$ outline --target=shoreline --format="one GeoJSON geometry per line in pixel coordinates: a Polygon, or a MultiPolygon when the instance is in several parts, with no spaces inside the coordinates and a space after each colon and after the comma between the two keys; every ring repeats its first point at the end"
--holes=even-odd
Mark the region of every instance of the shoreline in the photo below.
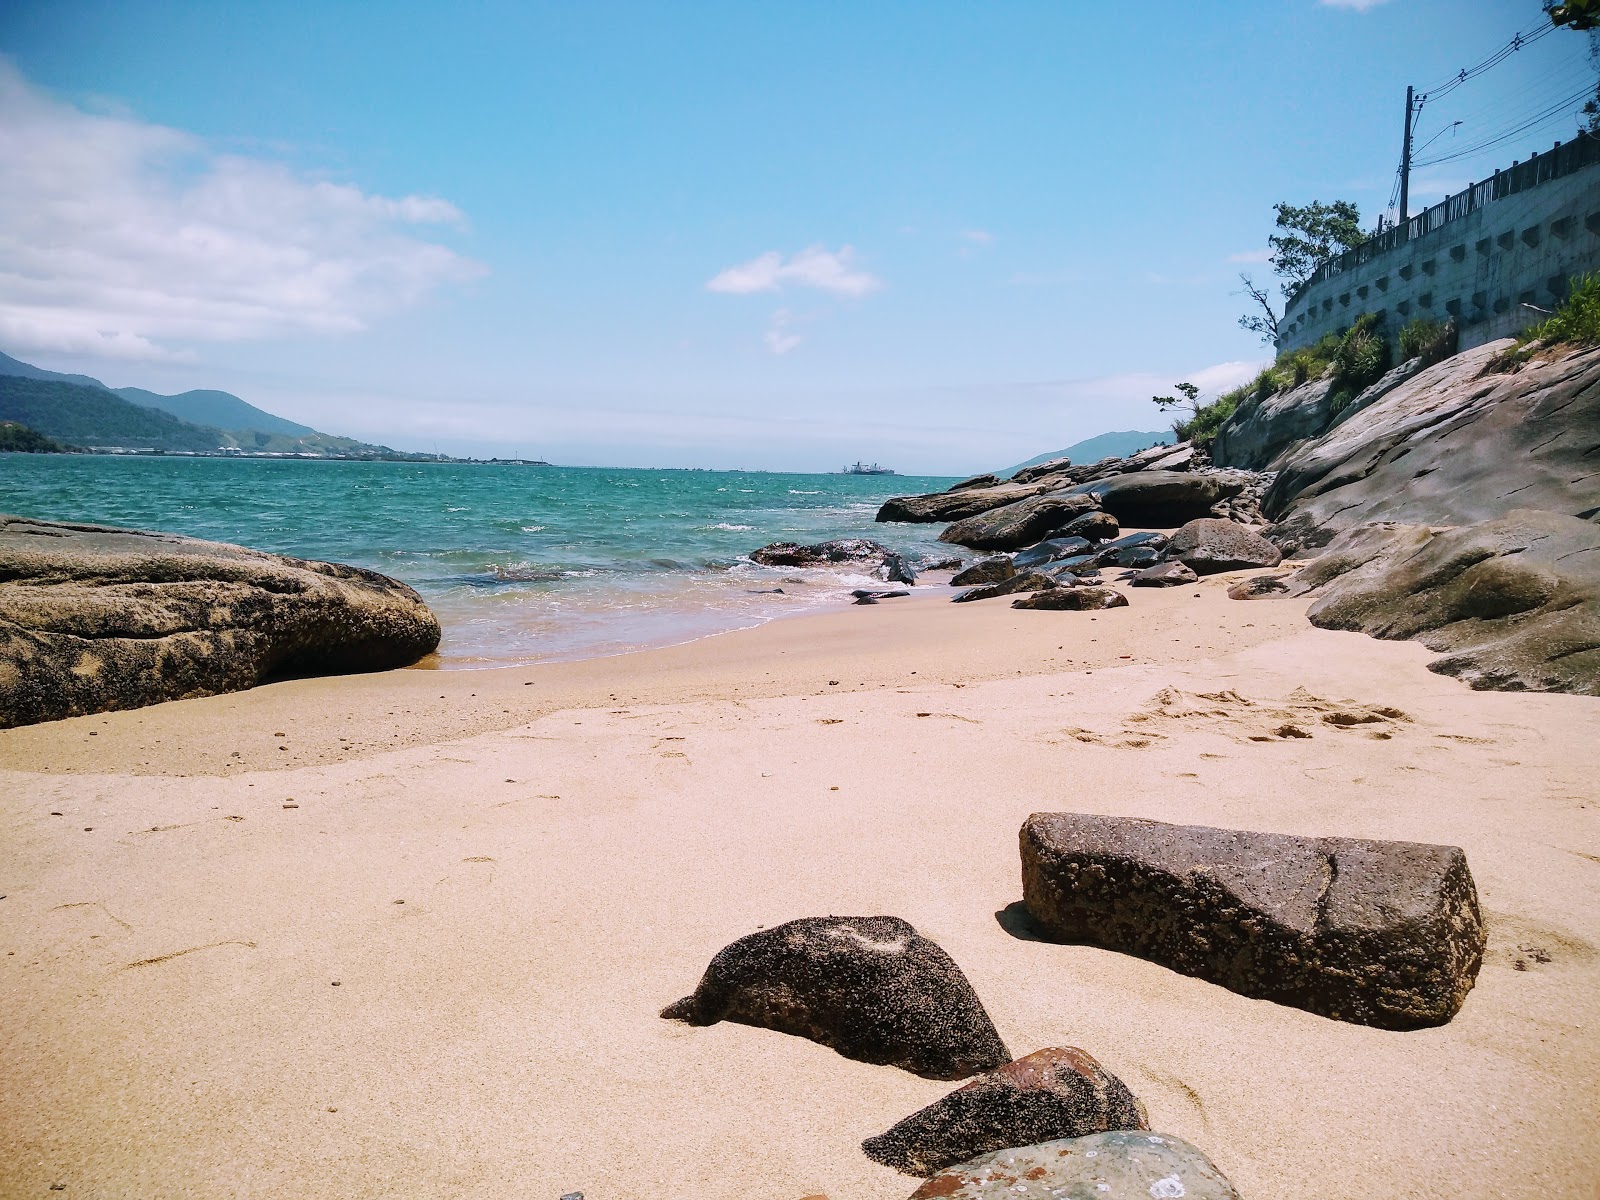
{"type": "Polygon", "coordinates": [[[1201,1147],[1251,1200],[1292,1195],[1583,1200],[1600,1167],[1600,1044],[1600,822],[1588,788],[1600,768],[1591,697],[1478,691],[1427,670],[1423,646],[1311,628],[1301,599],[1228,600],[1235,573],[1183,588],[1132,590],[1130,607],[1084,613],[1011,610],[1008,597],[968,604],[898,601],[784,620],[664,649],[534,667],[327,677],[0,732],[0,999],[11,1016],[0,1119],[0,1196],[176,1194],[351,1198],[586,1194],[587,1198],[903,1200],[918,1181],[871,1162],[858,1143],[957,1086],[851,1061],[806,1040],[729,1023],[694,1029],[657,1017],[735,937],[799,916],[886,913],[907,918],[961,965],[1015,1055],[1052,1045],[1081,1045],[1148,1106],[1152,1126],[1201,1147]],[[1002,920],[1021,894],[1016,831],[1030,811],[1102,812],[1244,829],[1441,842],[1465,848],[1488,922],[1490,947],[1474,989],[1449,1025],[1404,1034],[1356,1026],[1239,995],[1123,954],[1031,940],[1002,920]],[[1321,721],[1346,701],[1403,710],[1382,732],[1321,721]],[[1267,731],[1301,710],[1312,738],[1281,740],[1267,731]]]}

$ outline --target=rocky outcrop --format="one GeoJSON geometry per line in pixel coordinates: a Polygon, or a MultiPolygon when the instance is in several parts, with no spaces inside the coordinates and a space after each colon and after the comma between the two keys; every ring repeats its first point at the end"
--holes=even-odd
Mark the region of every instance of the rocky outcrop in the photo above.
{"type": "Polygon", "coordinates": [[[1238,472],[1198,472],[1149,470],[1115,475],[1069,487],[1062,495],[1092,498],[1093,506],[1112,514],[1123,525],[1170,528],[1210,514],[1213,506],[1243,491],[1250,478],[1238,472]]]}
{"type": "Polygon", "coordinates": [[[922,495],[894,497],[884,502],[874,519],[879,522],[924,523],[959,520],[1041,494],[1063,485],[1061,481],[1049,477],[1021,483],[1014,482],[922,495]]]}
{"type": "Polygon", "coordinates": [[[806,1037],[858,1061],[896,1066],[931,1079],[959,1079],[1002,1065],[1011,1058],[983,1006],[959,968],[942,949],[898,917],[807,917],[749,935],[727,946],[714,957],[693,994],[663,1009],[662,1017],[701,1026],[728,1020],[806,1037]]]}
{"type": "Polygon", "coordinates": [[[1267,517],[1277,522],[1268,535],[1292,557],[1317,550],[1345,529],[1376,521],[1458,526],[1494,520],[1515,509],[1536,508],[1590,520],[1600,513],[1600,470],[1593,448],[1600,444],[1600,349],[1571,352],[1544,351],[1512,373],[1496,373],[1497,361],[1510,343],[1502,340],[1469,350],[1422,371],[1287,456],[1262,505],[1267,517]]]}
{"type": "Polygon", "coordinates": [[[994,487],[999,485],[1002,481],[999,476],[991,473],[985,473],[962,480],[948,488],[947,492],[956,492],[994,487]]]}
{"type": "Polygon", "coordinates": [[[939,541],[982,550],[1012,550],[1031,545],[1077,516],[1100,506],[1094,498],[1087,495],[1067,493],[1051,493],[1008,504],[956,522],[939,535],[939,541]]]}
{"type": "Polygon", "coordinates": [[[1080,556],[1091,548],[1090,541],[1082,537],[1049,538],[1013,555],[1013,565],[1018,568],[1026,568],[1038,566],[1057,560],[1080,556]]]}
{"type": "Polygon", "coordinates": [[[1008,556],[998,556],[985,559],[961,571],[950,580],[952,586],[969,586],[1002,582],[1015,576],[1018,572],[1008,556]]]}
{"type": "Polygon", "coordinates": [[[1282,561],[1282,552],[1262,536],[1233,521],[1214,518],[1201,518],[1187,523],[1174,534],[1167,549],[1168,557],[1177,560],[1200,576],[1228,571],[1275,566],[1282,561]]]}
{"type": "Polygon", "coordinates": [[[971,589],[953,597],[953,602],[969,602],[994,598],[1017,593],[1049,591],[1057,587],[1056,581],[1048,576],[1038,572],[1023,572],[996,583],[971,589]]]}
{"type": "Polygon", "coordinates": [[[1128,606],[1129,602],[1126,596],[1111,588],[1091,586],[1059,587],[1048,590],[1041,590],[1013,601],[1012,608],[1031,610],[1091,611],[1128,606]]]}
{"type": "Polygon", "coordinates": [[[1346,531],[1286,585],[1296,593],[1321,592],[1308,614],[1313,623],[1324,628],[1362,631],[1378,638],[1413,638],[1444,655],[1429,664],[1431,670],[1461,678],[1478,689],[1556,691],[1600,695],[1600,524],[1554,513],[1520,509],[1494,521],[1455,529],[1379,524],[1346,531]]]}
{"type": "Polygon", "coordinates": [[[1070,458],[1061,457],[1024,467],[1014,472],[1010,478],[1013,483],[1023,484],[1046,478],[1066,471],[1074,466],[1070,458]]]}
{"type": "Polygon", "coordinates": [[[752,561],[761,565],[806,567],[825,566],[856,562],[883,563],[892,553],[887,547],[867,539],[837,539],[809,545],[786,542],[773,543],[751,552],[749,556],[752,561]]]}
{"type": "Polygon", "coordinates": [[[1486,940],[1475,888],[1463,852],[1456,847],[1378,840],[1303,837],[1072,813],[1035,813],[1026,820],[1020,835],[1025,906],[1047,937],[1131,953],[1241,993],[1359,1024],[1402,1030],[1444,1024],[1459,1010],[1477,975],[1486,940]]]}
{"type": "Polygon", "coordinates": [[[1333,380],[1325,378],[1306,382],[1261,400],[1246,399],[1219,428],[1211,448],[1213,461],[1220,465],[1255,470],[1266,470],[1285,451],[1303,441],[1320,435],[1329,427],[1335,415],[1332,408],[1333,380]]]}
{"type": "Polygon", "coordinates": [[[996,1150],[1116,1130],[1147,1130],[1145,1110],[1125,1084],[1085,1051],[1071,1047],[1043,1049],[984,1074],[862,1144],[864,1152],[875,1161],[913,1175],[929,1176],[944,1168],[996,1150]]]}
{"type": "Polygon", "coordinates": [[[91,525],[61,524],[0,515],[0,728],[246,689],[276,678],[382,670],[409,665],[437,648],[440,626],[414,589],[378,573],[349,566],[290,558],[180,536],[91,525]]]}
{"type": "Polygon", "coordinates": [[[1218,1168],[1197,1148],[1174,1135],[1132,1131],[1114,1131],[997,1151],[949,1168],[928,1179],[909,1200],[1190,1200],[1240,1200],[1239,1194],[1218,1168]]]}

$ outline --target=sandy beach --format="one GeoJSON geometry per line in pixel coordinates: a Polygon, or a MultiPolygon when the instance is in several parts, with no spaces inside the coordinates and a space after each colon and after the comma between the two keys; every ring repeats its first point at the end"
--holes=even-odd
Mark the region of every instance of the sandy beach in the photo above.
{"type": "Polygon", "coordinates": [[[325,678],[0,732],[0,1196],[524,1197],[895,1200],[918,1182],[868,1160],[858,1144],[955,1086],[852,1061],[803,1039],[728,1023],[700,1029],[658,1019],[660,1007],[691,991],[712,954],[742,934],[799,916],[884,913],[907,918],[960,963],[1014,1054],[1075,1044],[1122,1077],[1148,1107],[1152,1125],[1202,1146],[1247,1197],[1591,1197],[1600,1176],[1600,834],[1595,817],[1600,723],[1592,697],[1477,692],[1428,671],[1425,648],[1310,628],[1303,600],[1228,601],[1229,577],[1131,595],[1131,607],[1093,613],[1012,611],[1006,598],[961,606],[922,598],[787,620],[670,649],[528,668],[325,678]],[[1017,828],[1031,811],[1123,814],[1249,829],[1443,842],[1465,848],[1490,927],[1488,956],[1460,1015],[1442,1028],[1388,1033],[1244,997],[1123,954],[1033,941],[1006,910],[1021,898],[1017,828]],[[1408,717],[1342,729],[1322,718],[1366,706],[1395,706],[1408,717]],[[1269,731],[1291,719],[1315,736],[1281,740],[1269,731]]]}

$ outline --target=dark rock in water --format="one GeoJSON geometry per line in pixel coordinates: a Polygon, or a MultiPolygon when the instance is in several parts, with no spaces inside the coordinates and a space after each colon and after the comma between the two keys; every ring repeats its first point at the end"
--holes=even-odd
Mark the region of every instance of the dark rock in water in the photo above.
{"type": "Polygon", "coordinates": [[[1120,545],[1113,543],[1101,549],[1097,557],[1097,562],[1103,566],[1114,567],[1145,568],[1162,562],[1165,557],[1165,551],[1153,543],[1129,545],[1120,545]]]}
{"type": "Polygon", "coordinates": [[[1091,543],[1086,538],[1074,536],[1047,540],[1019,552],[1012,559],[1013,566],[1017,568],[1027,568],[1058,560],[1080,555],[1091,548],[1091,543]]]}
{"type": "Polygon", "coordinates": [[[413,589],[378,573],[350,566],[289,558],[181,536],[91,525],[60,524],[0,515],[0,728],[247,689],[272,679],[383,670],[409,665],[437,648],[440,624],[413,589]]]}
{"type": "Polygon", "coordinates": [[[865,594],[857,597],[853,602],[856,605],[874,605],[879,603],[879,598],[871,594],[865,594]]]}
{"type": "Polygon", "coordinates": [[[784,589],[780,588],[762,589],[746,589],[749,594],[776,594],[781,595],[785,594],[784,589]]]}
{"type": "Polygon", "coordinates": [[[856,604],[875,604],[884,599],[908,597],[911,593],[904,590],[855,589],[852,593],[856,604]]]}
{"type": "Polygon", "coordinates": [[[990,473],[975,476],[961,481],[945,490],[950,493],[969,490],[989,488],[1000,485],[1002,481],[999,476],[990,473]]]}
{"type": "Polygon", "coordinates": [[[1069,588],[1058,588],[1019,598],[1012,603],[1012,608],[1027,609],[1087,611],[1129,606],[1128,598],[1112,588],[1089,586],[1078,586],[1069,588]]]}
{"type": "Polygon", "coordinates": [[[1035,592],[1053,589],[1057,586],[1054,580],[1039,572],[1028,572],[1015,575],[998,583],[974,588],[952,597],[953,602],[967,602],[988,599],[1020,592],[1035,592]]]}
{"type": "Polygon", "coordinates": [[[1035,496],[1059,486],[1059,481],[1044,479],[1023,484],[1003,483],[993,486],[912,496],[893,497],[884,502],[876,516],[877,522],[906,522],[919,523],[960,520],[1008,504],[1035,496]]]}
{"type": "Polygon", "coordinates": [[[1061,473],[1072,467],[1071,459],[1063,457],[1049,460],[1019,469],[1010,478],[1013,483],[1027,483],[1061,473]]]}
{"type": "Polygon", "coordinates": [[[1034,544],[1050,530],[1058,528],[1074,517],[1097,506],[1092,497],[1055,492],[1008,504],[957,522],[939,535],[939,541],[984,550],[1010,550],[1034,544]]]}
{"type": "Polygon", "coordinates": [[[1196,583],[1199,579],[1195,572],[1182,562],[1166,562],[1140,571],[1134,574],[1130,580],[1131,586],[1144,587],[1165,587],[1178,586],[1196,583]]]}
{"type": "Polygon", "coordinates": [[[1084,513],[1072,519],[1058,530],[1052,532],[1057,536],[1073,536],[1085,538],[1093,542],[1102,542],[1117,538],[1120,532],[1120,527],[1115,517],[1108,513],[1096,510],[1084,513]]]}
{"type": "Polygon", "coordinates": [[[961,571],[965,560],[958,556],[937,559],[924,563],[922,569],[926,571],[961,571]]]}
{"type": "Polygon", "coordinates": [[[1242,492],[1249,481],[1249,476],[1232,472],[1208,472],[1139,471],[1129,474],[1120,474],[1074,486],[1061,493],[1066,496],[1081,495],[1094,500],[1094,506],[1109,512],[1123,525],[1139,525],[1163,528],[1179,526],[1188,521],[1209,515],[1212,506],[1242,492]]]}
{"type": "Polygon", "coordinates": [[[1209,1159],[1193,1145],[1176,1136],[1135,1131],[1114,1131],[996,1151],[948,1168],[926,1181],[909,1200],[1198,1200],[1241,1200],[1237,1191],[1209,1159]]]}
{"type": "Polygon", "coordinates": [[[1361,631],[1384,639],[1415,638],[1445,656],[1430,663],[1429,670],[1463,679],[1476,689],[1553,691],[1600,695],[1600,525],[1549,511],[1518,510],[1494,521],[1455,529],[1386,525],[1363,526],[1340,535],[1322,555],[1291,578],[1295,593],[1319,587],[1325,589],[1307,614],[1321,628],[1361,631]]]}
{"type": "Polygon", "coordinates": [[[1405,842],[1309,837],[1169,824],[1141,819],[1069,813],[1035,813],[1024,823],[1020,837],[1025,905],[1048,938],[1128,952],[1241,993],[1356,1023],[1391,1029],[1410,1029],[1444,1024],[1460,1009],[1480,966],[1486,938],[1472,877],[1460,848],[1405,842]]]}
{"type": "Polygon", "coordinates": [[[892,552],[880,544],[866,539],[837,539],[809,545],[786,542],[773,543],[752,552],[749,556],[754,563],[771,566],[822,566],[850,562],[880,562],[892,552]]]}
{"type": "Polygon", "coordinates": [[[858,1061],[897,1066],[930,1079],[959,1079],[1003,1064],[1011,1058],[969,981],[944,951],[899,917],[827,917],[798,919],[739,939],[716,954],[694,993],[663,1010],[662,1017],[702,1026],[728,1020],[807,1037],[858,1061]]]}
{"type": "Polygon", "coordinates": [[[891,553],[885,559],[886,577],[889,582],[896,582],[915,585],[916,581],[916,573],[906,560],[899,554],[891,553]]]}
{"type": "Polygon", "coordinates": [[[1260,535],[1231,520],[1202,518],[1187,523],[1174,534],[1167,551],[1169,556],[1178,560],[1200,575],[1243,569],[1277,566],[1282,560],[1282,552],[1260,535]]]}
{"type": "Polygon", "coordinates": [[[1083,1050],[1065,1047],[1041,1050],[979,1076],[943,1098],[900,1121],[887,1132],[862,1142],[863,1151],[873,1160],[909,1174],[925,1176],[992,1151],[1061,1138],[1073,1138],[1113,1130],[1148,1129],[1144,1109],[1124,1083],[1083,1050]]]}
{"type": "Polygon", "coordinates": [[[1051,564],[1052,574],[1059,579],[1065,576],[1074,576],[1090,573],[1098,569],[1099,561],[1099,554],[1086,554],[1066,558],[1051,564]]]}
{"type": "Polygon", "coordinates": [[[1226,595],[1233,599],[1241,600],[1288,595],[1291,589],[1284,576],[1257,576],[1242,580],[1230,586],[1226,595]]]}
{"type": "Polygon", "coordinates": [[[1005,556],[998,556],[985,559],[962,571],[951,579],[951,586],[968,586],[978,584],[997,583],[1012,578],[1018,573],[1011,559],[1005,556]]]}

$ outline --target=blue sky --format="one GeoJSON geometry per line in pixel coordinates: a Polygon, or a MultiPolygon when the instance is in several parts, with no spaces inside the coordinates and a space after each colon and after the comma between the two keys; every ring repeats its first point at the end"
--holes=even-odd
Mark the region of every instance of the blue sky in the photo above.
{"type": "MultiPolygon", "coordinates": [[[[1276,3],[761,3],[587,4],[118,3],[12,0],[0,24],[0,348],[38,364],[165,391],[214,386],[323,429],[410,448],[535,455],[559,462],[826,469],[862,456],[908,471],[957,472],[1003,465],[1109,429],[1162,427],[1148,395],[1186,377],[1216,390],[1247,373],[1266,351],[1237,325],[1239,269],[1261,276],[1274,201],[1351,198],[1372,218],[1391,195],[1406,84],[1435,85],[1542,20],[1535,0],[1280,0],[1276,3]]],[[[1585,38],[1559,30],[1423,112],[1421,138],[1448,129],[1429,153],[1461,147],[1593,85],[1585,38]]],[[[1493,151],[1419,172],[1413,207],[1571,134],[1571,107],[1493,151]]]]}

